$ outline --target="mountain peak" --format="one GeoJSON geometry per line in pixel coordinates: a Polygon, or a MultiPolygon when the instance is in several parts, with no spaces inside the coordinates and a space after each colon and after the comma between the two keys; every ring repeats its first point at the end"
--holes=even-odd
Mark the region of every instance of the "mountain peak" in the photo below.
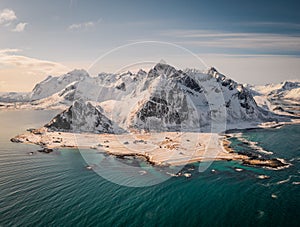
{"type": "Polygon", "coordinates": [[[214,76],[219,73],[217,69],[214,67],[210,67],[207,72],[208,75],[214,76]]]}
{"type": "Polygon", "coordinates": [[[49,76],[44,80],[37,84],[36,85],[32,91],[30,96],[32,100],[36,100],[45,98],[50,96],[57,92],[58,92],[65,88],[70,84],[76,81],[81,81],[85,79],[90,77],[87,71],[82,69],[76,69],[72,71],[71,71],[66,74],[56,77],[49,76]]]}
{"type": "Polygon", "coordinates": [[[177,72],[177,71],[173,66],[163,63],[158,63],[149,71],[148,76],[151,77],[156,77],[162,75],[169,76],[177,72]]]}
{"type": "Polygon", "coordinates": [[[88,77],[90,77],[88,72],[86,70],[82,69],[75,69],[71,71],[64,75],[67,76],[71,76],[83,78],[88,77]]]}
{"type": "Polygon", "coordinates": [[[176,69],[172,66],[166,63],[160,62],[161,63],[157,63],[154,67],[154,69],[158,71],[162,71],[163,69],[163,71],[167,70],[176,71],[176,69]]]}
{"type": "Polygon", "coordinates": [[[83,132],[104,133],[114,133],[113,123],[104,115],[100,109],[94,106],[89,102],[86,103],[82,101],[76,100],[68,109],[59,114],[51,120],[51,122],[45,125],[45,127],[53,130],[60,131],[78,131],[83,132]]]}
{"type": "Polygon", "coordinates": [[[282,81],[282,85],[281,88],[285,90],[289,90],[293,88],[295,88],[299,86],[299,83],[298,82],[288,81],[284,81],[283,83],[282,81]]]}

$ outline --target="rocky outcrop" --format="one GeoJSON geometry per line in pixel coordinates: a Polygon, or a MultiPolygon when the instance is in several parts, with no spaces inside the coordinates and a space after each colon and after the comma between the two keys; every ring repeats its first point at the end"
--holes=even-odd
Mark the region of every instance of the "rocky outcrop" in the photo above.
{"type": "Polygon", "coordinates": [[[266,167],[275,168],[279,168],[287,166],[289,164],[284,163],[281,161],[277,159],[245,159],[247,160],[243,160],[243,164],[250,165],[266,167]]]}
{"type": "Polygon", "coordinates": [[[54,117],[49,123],[45,125],[46,128],[57,131],[63,131],[82,132],[105,133],[114,133],[116,128],[114,129],[113,123],[102,113],[101,109],[94,106],[89,102],[85,103],[86,102],[75,101],[71,107],[54,117]]]}

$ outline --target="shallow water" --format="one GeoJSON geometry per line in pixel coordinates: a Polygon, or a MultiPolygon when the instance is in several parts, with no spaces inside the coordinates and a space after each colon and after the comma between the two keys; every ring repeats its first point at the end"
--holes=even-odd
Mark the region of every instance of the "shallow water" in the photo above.
{"type": "MultiPolygon", "coordinates": [[[[273,152],[272,157],[283,158],[292,164],[289,168],[277,171],[254,167],[244,166],[237,162],[214,162],[207,171],[200,173],[195,168],[191,178],[179,177],[174,177],[160,184],[149,187],[134,188],[122,186],[109,182],[92,171],[85,168],[87,164],[78,150],[66,149],[48,154],[36,153],[29,155],[31,151],[36,152],[38,146],[11,143],[9,139],[15,135],[24,131],[28,128],[40,126],[48,121],[56,112],[50,111],[9,111],[0,113],[0,192],[0,226],[113,226],[131,225],[136,226],[151,226],[155,225],[174,226],[293,226],[299,225],[300,195],[300,165],[300,125],[286,126],[280,129],[253,130],[244,133],[243,138],[255,142],[264,149],[273,152]],[[269,175],[270,179],[258,179],[258,175],[269,175]],[[241,173],[235,170],[241,168],[241,173]]],[[[238,139],[232,138],[234,149],[252,149],[240,145],[238,139]]]]}

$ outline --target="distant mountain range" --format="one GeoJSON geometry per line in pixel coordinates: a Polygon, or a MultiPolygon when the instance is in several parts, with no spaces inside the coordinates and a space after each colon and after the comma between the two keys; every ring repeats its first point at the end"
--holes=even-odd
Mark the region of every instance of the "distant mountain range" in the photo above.
{"type": "Polygon", "coordinates": [[[292,115],[300,116],[300,81],[285,81],[279,84],[270,84],[263,86],[247,86],[248,89],[250,89],[258,105],[267,110],[272,111],[279,114],[292,115]]]}
{"type": "Polygon", "coordinates": [[[187,130],[191,131],[210,130],[214,121],[224,122],[227,124],[226,129],[237,127],[243,124],[257,124],[270,121],[288,120],[287,115],[294,116],[299,114],[300,82],[287,82],[277,85],[257,86],[243,85],[238,83],[218,72],[214,67],[205,72],[193,69],[179,70],[167,64],[158,63],[148,72],[141,70],[136,73],[129,72],[118,74],[101,73],[95,77],[91,77],[85,70],[75,70],[59,77],[50,76],[35,86],[31,93],[5,93],[0,96],[0,107],[5,108],[42,109],[66,109],[45,126],[53,130],[105,133],[121,132],[132,130],[178,131],[187,130]]]}

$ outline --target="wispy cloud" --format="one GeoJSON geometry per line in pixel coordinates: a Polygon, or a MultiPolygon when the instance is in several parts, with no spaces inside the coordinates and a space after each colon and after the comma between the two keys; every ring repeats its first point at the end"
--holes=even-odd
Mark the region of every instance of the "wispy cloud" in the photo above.
{"type": "Polygon", "coordinates": [[[28,23],[24,23],[20,22],[22,23],[18,23],[14,29],[12,29],[12,31],[17,32],[23,32],[24,31],[26,26],[27,26],[28,23]]]}
{"type": "Polygon", "coordinates": [[[22,22],[18,22],[18,19],[15,12],[13,10],[9,9],[4,9],[0,11],[0,25],[11,28],[10,30],[14,32],[23,32],[28,23],[22,22]],[[15,26],[12,28],[10,27],[15,26]]]}
{"type": "Polygon", "coordinates": [[[20,52],[23,50],[19,49],[5,48],[7,49],[0,49],[0,58],[3,54],[4,55],[15,53],[20,52]]]}
{"type": "Polygon", "coordinates": [[[100,19],[96,21],[91,21],[80,23],[71,24],[68,28],[68,30],[74,31],[79,30],[85,30],[89,28],[93,27],[97,24],[101,22],[101,19],[100,19]]]}
{"type": "Polygon", "coordinates": [[[30,91],[34,86],[38,82],[42,80],[49,75],[58,76],[71,70],[67,67],[60,63],[51,61],[43,60],[26,56],[22,54],[20,49],[0,49],[0,92],[19,91],[30,91]]]}
{"type": "Polygon", "coordinates": [[[284,51],[300,51],[300,35],[279,34],[261,33],[233,33],[220,31],[198,30],[174,30],[162,33],[162,35],[175,37],[178,41],[177,43],[185,45],[190,45],[206,47],[232,48],[249,49],[281,50],[284,51]]]}
{"type": "Polygon", "coordinates": [[[50,61],[42,60],[25,56],[18,54],[23,50],[17,49],[0,49],[0,68],[14,67],[21,68],[24,70],[28,70],[28,71],[41,73],[48,74],[53,74],[62,73],[67,71],[70,69],[65,66],[59,63],[50,61]]]}
{"type": "Polygon", "coordinates": [[[2,24],[6,25],[11,23],[13,21],[17,19],[17,17],[14,11],[10,9],[4,9],[0,11],[0,25],[2,24]]]}
{"type": "Polygon", "coordinates": [[[279,22],[264,21],[261,21],[257,22],[239,22],[235,24],[237,24],[246,26],[259,27],[278,28],[279,28],[298,29],[296,30],[300,29],[300,25],[299,23],[295,23],[279,22]]]}

